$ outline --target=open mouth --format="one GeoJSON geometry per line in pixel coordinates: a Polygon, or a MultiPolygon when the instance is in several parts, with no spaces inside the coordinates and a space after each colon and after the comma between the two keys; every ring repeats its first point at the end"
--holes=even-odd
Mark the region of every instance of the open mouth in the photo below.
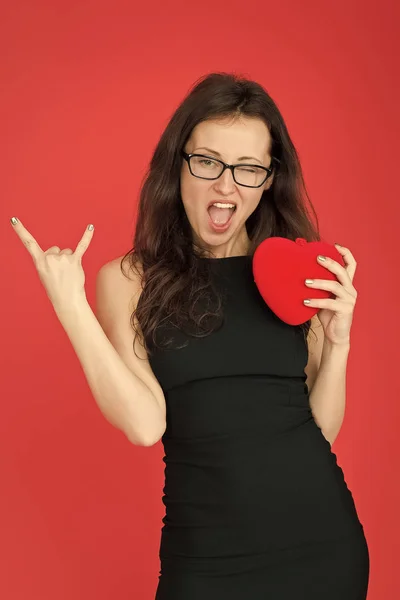
{"type": "Polygon", "coordinates": [[[208,207],[208,211],[212,224],[216,227],[222,228],[228,225],[233,215],[236,210],[236,204],[230,203],[215,202],[208,207]]]}

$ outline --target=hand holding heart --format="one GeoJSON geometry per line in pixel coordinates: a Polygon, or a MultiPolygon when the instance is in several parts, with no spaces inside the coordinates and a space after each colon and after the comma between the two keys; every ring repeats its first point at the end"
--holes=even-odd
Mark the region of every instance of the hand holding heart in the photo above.
{"type": "Polygon", "coordinates": [[[357,296],[357,292],[352,283],[356,269],[357,264],[352,254],[349,249],[336,245],[339,252],[344,258],[345,266],[340,265],[339,263],[331,258],[326,257],[323,262],[318,259],[320,263],[336,276],[339,281],[335,281],[320,279],[314,279],[312,284],[306,284],[309,288],[325,290],[331,292],[337,297],[326,299],[315,299],[311,298],[307,306],[320,308],[317,314],[319,320],[323,326],[325,338],[335,345],[346,344],[350,343],[350,332],[357,296]]]}
{"type": "Polygon", "coordinates": [[[350,340],[350,331],[357,295],[357,291],[352,284],[357,264],[349,249],[320,241],[316,242],[308,242],[302,238],[298,238],[294,241],[280,237],[271,237],[263,241],[256,250],[253,259],[253,269],[254,279],[262,297],[270,308],[280,319],[289,324],[296,325],[303,323],[316,314],[324,329],[325,338],[334,345],[348,344],[350,340]],[[313,289],[313,294],[307,293],[305,288],[313,289]],[[313,279],[313,283],[306,283],[305,279],[313,279]],[[318,258],[321,254],[325,260],[318,258]]]}

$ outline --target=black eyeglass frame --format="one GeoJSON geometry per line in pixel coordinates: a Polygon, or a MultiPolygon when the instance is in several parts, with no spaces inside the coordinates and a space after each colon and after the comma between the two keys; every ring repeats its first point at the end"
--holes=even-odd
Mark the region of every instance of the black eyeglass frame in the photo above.
{"type": "MultiPolygon", "coordinates": [[[[187,162],[189,167],[190,173],[195,177],[204,179],[209,180],[215,180],[219,178],[223,173],[226,169],[230,169],[234,180],[236,184],[246,187],[253,188],[257,188],[261,187],[272,174],[274,169],[270,167],[266,167],[262,165],[253,164],[247,163],[240,163],[232,165],[226,163],[221,160],[211,156],[202,154],[194,153],[189,154],[182,150],[181,149],[181,154],[187,162]],[[194,174],[191,168],[190,159],[193,156],[197,156],[209,159],[220,163],[223,167],[221,173],[216,177],[202,177],[194,174]],[[235,167],[243,167],[243,166],[260,168],[266,171],[267,174],[264,180],[260,184],[256,186],[252,186],[240,183],[236,180],[234,172],[235,167]]],[[[275,157],[271,157],[271,165],[273,161],[280,163],[281,161],[275,157]]]]}

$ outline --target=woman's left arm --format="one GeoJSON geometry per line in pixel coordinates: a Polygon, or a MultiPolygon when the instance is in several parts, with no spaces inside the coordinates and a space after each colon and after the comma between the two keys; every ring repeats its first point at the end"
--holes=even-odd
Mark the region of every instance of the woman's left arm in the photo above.
{"type": "Polygon", "coordinates": [[[344,418],[346,397],[346,375],[348,356],[350,349],[350,332],[357,296],[357,292],[352,283],[356,269],[357,264],[350,250],[336,244],[337,249],[344,258],[345,267],[327,256],[323,261],[318,257],[317,261],[335,274],[338,281],[315,279],[313,283],[305,284],[310,288],[315,288],[327,290],[333,293],[336,297],[332,299],[311,299],[306,304],[320,309],[312,320],[313,326],[319,321],[323,331],[318,331],[316,342],[309,334],[309,359],[306,369],[310,406],[315,420],[327,440],[332,445],[340,430],[344,418]]]}

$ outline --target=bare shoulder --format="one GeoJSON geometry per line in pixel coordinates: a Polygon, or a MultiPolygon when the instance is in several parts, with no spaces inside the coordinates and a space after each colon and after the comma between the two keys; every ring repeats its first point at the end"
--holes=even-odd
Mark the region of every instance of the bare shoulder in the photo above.
{"type": "Polygon", "coordinates": [[[132,296],[132,302],[136,303],[139,298],[142,285],[142,276],[143,272],[140,263],[136,263],[136,269],[133,269],[127,259],[121,267],[122,255],[104,264],[100,269],[98,273],[97,280],[100,279],[100,283],[105,282],[110,285],[118,287],[118,291],[132,296]]]}
{"type": "Polygon", "coordinates": [[[165,400],[163,391],[150,365],[147,354],[143,346],[143,336],[136,318],[133,320],[138,333],[135,340],[135,332],[131,324],[131,316],[136,307],[142,291],[142,269],[140,264],[136,265],[137,269],[129,268],[129,262],[125,261],[121,270],[122,255],[106,263],[99,269],[96,279],[96,316],[105,333],[129,369],[144,382],[156,398],[165,412],[165,400]]]}

